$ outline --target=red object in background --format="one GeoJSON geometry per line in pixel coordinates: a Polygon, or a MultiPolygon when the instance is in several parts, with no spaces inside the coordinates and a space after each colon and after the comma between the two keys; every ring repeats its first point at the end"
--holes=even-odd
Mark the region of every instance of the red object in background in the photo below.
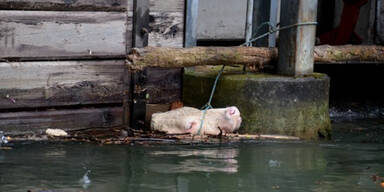
{"type": "Polygon", "coordinates": [[[321,44],[340,45],[351,43],[352,44],[362,44],[362,39],[358,36],[354,30],[358,19],[361,6],[362,6],[368,2],[368,0],[344,0],[344,6],[341,17],[339,26],[332,30],[324,33],[319,36],[321,44]]]}
{"type": "Polygon", "coordinates": [[[179,101],[174,101],[176,102],[171,103],[170,110],[172,110],[184,107],[184,106],[183,102],[179,101]]]}

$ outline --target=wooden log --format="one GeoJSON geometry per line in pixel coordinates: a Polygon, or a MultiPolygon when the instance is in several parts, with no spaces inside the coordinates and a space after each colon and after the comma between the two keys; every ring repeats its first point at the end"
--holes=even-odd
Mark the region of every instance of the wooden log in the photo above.
{"type": "Polygon", "coordinates": [[[117,12],[69,12],[47,11],[0,11],[0,58],[5,60],[23,58],[39,59],[43,57],[47,57],[51,59],[59,58],[61,59],[66,58],[75,59],[78,57],[88,57],[124,56],[126,48],[125,45],[130,44],[131,38],[126,39],[127,33],[130,33],[132,25],[132,14],[128,14],[117,12]]]}
{"type": "Polygon", "coordinates": [[[254,64],[261,67],[266,64],[270,63],[272,58],[277,58],[277,51],[274,49],[250,47],[240,47],[197,47],[180,49],[176,48],[160,48],[148,47],[140,49],[133,49],[131,54],[128,57],[132,63],[132,67],[136,69],[142,69],[146,67],[167,67],[171,68],[178,67],[187,67],[201,65],[247,65],[254,64]]]}
{"type": "Polygon", "coordinates": [[[345,63],[359,63],[357,62],[366,63],[364,62],[371,63],[384,63],[384,46],[355,45],[333,46],[325,45],[320,46],[315,46],[314,53],[314,58],[315,62],[332,64],[345,63]]]}
{"type": "Polygon", "coordinates": [[[73,130],[102,127],[110,127],[122,125],[122,117],[123,111],[121,107],[112,107],[110,108],[94,108],[88,109],[66,110],[54,110],[30,112],[26,112],[0,113],[0,130],[9,135],[32,133],[40,133],[49,128],[54,129],[73,130]]]}
{"type": "MultiPolygon", "coordinates": [[[[277,49],[273,48],[253,47],[199,47],[179,49],[180,48],[160,48],[148,47],[140,49],[133,49],[131,53],[128,56],[132,68],[141,70],[147,67],[166,67],[170,68],[181,67],[186,67],[202,65],[255,65],[257,69],[261,69],[266,65],[271,65],[277,60],[277,49]]],[[[384,46],[358,46],[354,45],[334,46],[322,45],[324,46],[316,46],[314,50],[314,58],[315,62],[327,64],[348,63],[352,62],[371,63],[384,63],[384,46]]]]}
{"type": "Polygon", "coordinates": [[[121,103],[123,99],[123,91],[124,61],[120,60],[108,60],[104,61],[73,61],[47,62],[0,62],[0,109],[25,108],[62,106],[85,104],[98,104],[121,103]]]}
{"type": "Polygon", "coordinates": [[[57,11],[122,11],[122,12],[126,11],[126,6],[130,0],[75,0],[77,1],[71,0],[0,0],[0,10],[34,10],[57,11]]]}

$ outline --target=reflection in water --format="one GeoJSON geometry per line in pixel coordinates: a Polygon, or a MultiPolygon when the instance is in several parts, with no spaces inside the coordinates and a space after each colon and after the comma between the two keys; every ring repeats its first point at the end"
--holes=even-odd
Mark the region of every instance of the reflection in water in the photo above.
{"type": "Polygon", "coordinates": [[[255,144],[192,146],[102,146],[86,144],[45,144],[15,145],[12,150],[0,151],[0,191],[15,192],[35,191],[85,192],[168,191],[179,191],[183,192],[194,191],[321,191],[375,191],[382,190],[379,183],[372,182],[372,175],[384,177],[384,145],[377,144],[309,143],[289,143],[267,142],[255,144]]]}
{"type": "Polygon", "coordinates": [[[223,148],[221,149],[193,149],[189,150],[167,151],[155,151],[149,154],[153,156],[172,156],[180,158],[178,162],[174,162],[159,164],[155,163],[151,164],[149,168],[153,171],[161,173],[188,173],[193,171],[200,172],[219,172],[236,173],[238,168],[238,162],[235,158],[237,157],[238,153],[238,149],[234,148],[223,148]]]}

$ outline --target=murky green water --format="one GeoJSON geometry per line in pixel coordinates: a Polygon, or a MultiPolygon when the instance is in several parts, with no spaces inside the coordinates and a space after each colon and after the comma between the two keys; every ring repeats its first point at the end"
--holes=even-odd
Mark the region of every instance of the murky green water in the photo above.
{"type": "Polygon", "coordinates": [[[384,144],[340,143],[268,142],[262,143],[248,143],[228,145],[190,146],[172,146],[168,145],[148,146],[129,146],[125,145],[101,146],[90,144],[48,144],[36,143],[25,145],[15,145],[12,150],[0,150],[0,192],[23,191],[87,191],[98,192],[149,191],[246,191],[373,191],[384,191],[379,184],[374,182],[371,177],[375,175],[384,176],[384,144]]]}

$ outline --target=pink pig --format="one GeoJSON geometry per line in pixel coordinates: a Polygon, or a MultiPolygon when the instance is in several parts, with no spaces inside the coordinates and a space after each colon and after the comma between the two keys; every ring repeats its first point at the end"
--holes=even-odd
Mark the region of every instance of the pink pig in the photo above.
{"type": "MultiPolygon", "coordinates": [[[[162,113],[156,113],[152,115],[151,125],[151,129],[167,133],[168,134],[175,134],[190,133],[194,135],[198,134],[200,127],[203,111],[195,108],[189,107],[183,107],[178,109],[162,113]]],[[[231,133],[239,129],[242,120],[240,116],[240,112],[237,107],[233,106],[232,107],[213,109],[207,110],[200,132],[201,135],[218,135],[222,134],[231,133]]]]}

